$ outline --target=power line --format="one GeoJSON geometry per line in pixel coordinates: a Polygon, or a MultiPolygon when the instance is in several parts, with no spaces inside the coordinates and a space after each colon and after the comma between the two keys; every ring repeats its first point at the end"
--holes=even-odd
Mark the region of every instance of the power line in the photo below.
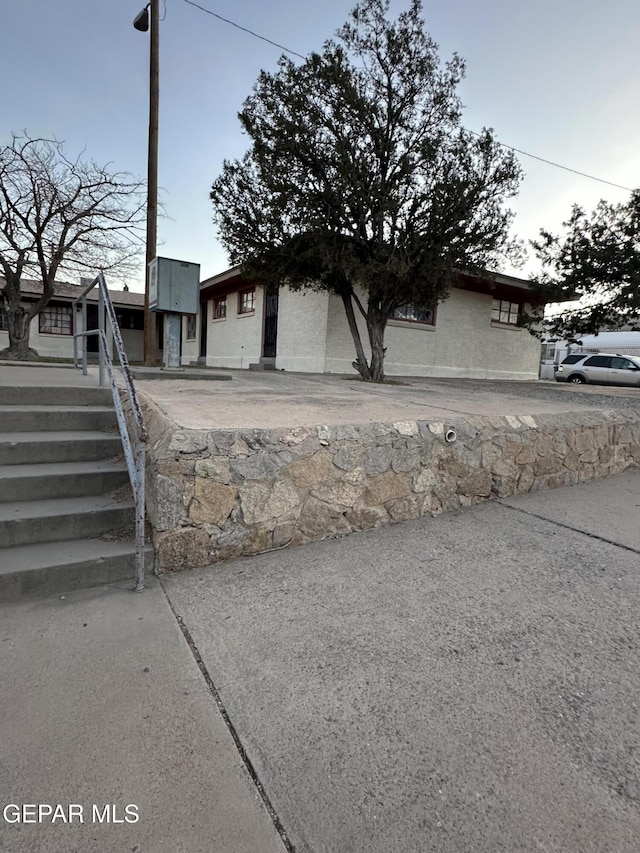
{"type": "MultiPolygon", "coordinates": [[[[506,148],[510,150],[552,166],[604,184],[630,192],[632,192],[631,188],[603,179],[596,177],[572,168],[559,164],[555,162],[538,156],[496,140],[501,147],[506,148]]],[[[477,136],[482,135],[474,131],[468,131],[477,136]]]]}
{"type": "Polygon", "coordinates": [[[188,4],[226,23],[259,39],[279,48],[304,60],[306,57],[278,43],[232,21],[200,5],[192,0],[183,0],[188,4]]]}
{"type": "MultiPolygon", "coordinates": [[[[632,192],[631,188],[603,179],[594,176],[572,168],[538,156],[496,140],[499,145],[504,148],[539,161],[546,164],[591,180],[630,192],[632,192]]],[[[234,22],[200,5],[192,0],[183,0],[188,4],[254,37],[272,45],[290,54],[305,60],[307,57],[272,40],[234,22]]],[[[477,136],[482,135],[475,131],[468,131],[477,136]]]]}

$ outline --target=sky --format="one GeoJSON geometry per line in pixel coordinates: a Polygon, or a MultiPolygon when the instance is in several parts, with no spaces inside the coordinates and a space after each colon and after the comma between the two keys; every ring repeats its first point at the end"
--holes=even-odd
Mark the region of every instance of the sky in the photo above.
{"type": "MultiPolygon", "coordinates": [[[[640,3],[636,0],[424,0],[425,27],[439,45],[443,62],[455,51],[467,61],[467,76],[459,90],[464,104],[463,125],[472,131],[491,126],[501,143],[630,189],[640,186],[640,64],[637,60],[640,3]]],[[[143,7],[145,0],[55,0],[4,0],[0,20],[4,40],[0,54],[0,143],[9,142],[12,131],[62,139],[69,154],[84,150],[88,158],[139,177],[146,177],[149,80],[149,36],[133,29],[132,20],[143,7]]],[[[275,71],[281,50],[209,15],[182,0],[161,0],[159,182],[165,216],[159,223],[159,255],[201,264],[202,279],[227,269],[227,257],[216,236],[209,191],[225,160],[242,156],[248,146],[236,116],[261,70],[275,71]]],[[[347,19],[354,0],[198,0],[200,5],[302,55],[318,49],[347,19]]],[[[513,233],[528,242],[544,227],[557,232],[575,202],[591,210],[601,197],[615,203],[627,201],[629,193],[517,154],[526,175],[518,197],[509,204],[517,214],[513,233]]],[[[537,263],[532,255],[522,270],[504,270],[523,276],[536,273],[537,263]]],[[[408,0],[391,0],[392,17],[407,7],[408,0]]],[[[142,261],[139,279],[130,282],[132,291],[145,289],[142,261]]]]}

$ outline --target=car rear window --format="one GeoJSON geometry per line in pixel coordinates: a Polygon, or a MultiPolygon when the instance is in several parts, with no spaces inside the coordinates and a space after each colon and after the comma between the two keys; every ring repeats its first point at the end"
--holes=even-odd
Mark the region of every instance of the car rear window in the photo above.
{"type": "Polygon", "coordinates": [[[574,355],[569,355],[564,359],[562,363],[563,365],[568,364],[574,364],[578,362],[584,358],[584,354],[572,354],[574,355]]]}

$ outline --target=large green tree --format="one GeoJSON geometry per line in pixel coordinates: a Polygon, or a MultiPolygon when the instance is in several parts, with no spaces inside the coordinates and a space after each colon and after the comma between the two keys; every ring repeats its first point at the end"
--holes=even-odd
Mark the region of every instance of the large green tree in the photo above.
{"type": "MultiPolygon", "coordinates": [[[[640,329],[640,190],[634,190],[626,203],[612,204],[602,200],[592,212],[588,213],[580,206],[574,205],[569,219],[563,223],[564,233],[558,236],[542,229],[539,241],[531,243],[543,268],[535,286],[545,302],[573,302],[548,318],[540,330],[561,339],[576,339],[585,334],[596,333],[604,329],[614,330],[629,324],[640,329]]],[[[540,317],[529,317],[529,323],[536,323],[540,317]]]]}
{"type": "Polygon", "coordinates": [[[489,129],[475,135],[461,128],[461,103],[456,90],[464,75],[464,62],[457,55],[441,66],[436,44],[425,31],[420,0],[411,0],[409,9],[393,21],[388,20],[388,0],[364,0],[357,5],[335,39],[298,65],[282,56],[277,73],[262,72],[239,117],[252,145],[243,159],[225,163],[210,192],[220,236],[233,264],[241,264],[246,273],[268,284],[328,290],[342,298],[355,346],[355,367],[364,379],[378,381],[384,378],[384,336],[388,318],[401,306],[429,307],[446,296],[461,270],[473,271],[499,264],[499,258],[515,250],[508,233],[512,215],[503,202],[516,193],[522,173],[512,154],[499,146],[489,129]],[[367,332],[363,342],[356,318],[361,314],[367,332]]]}
{"type": "Polygon", "coordinates": [[[56,277],[64,272],[67,276],[94,275],[99,271],[117,268],[128,271],[128,263],[138,256],[142,247],[142,228],[145,218],[144,185],[130,176],[81,157],[69,157],[60,141],[13,135],[10,142],[0,147],[0,276],[0,304],[4,304],[8,320],[9,346],[0,352],[0,358],[28,359],[39,354],[29,346],[30,321],[44,310],[54,295],[56,277]],[[21,284],[26,276],[42,282],[42,294],[34,301],[23,300],[21,284]]]}

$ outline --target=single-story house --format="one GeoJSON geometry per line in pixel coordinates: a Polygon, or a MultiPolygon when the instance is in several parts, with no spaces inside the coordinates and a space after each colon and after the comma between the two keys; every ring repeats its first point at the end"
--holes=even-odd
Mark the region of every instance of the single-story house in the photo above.
{"type": "MultiPolygon", "coordinates": [[[[193,338],[183,341],[183,364],[197,362],[212,367],[244,368],[262,366],[291,371],[318,373],[354,373],[355,350],[341,298],[326,292],[294,291],[284,286],[273,292],[245,278],[239,266],[202,281],[200,290],[201,312],[197,327],[192,323],[193,338]]],[[[446,300],[427,310],[406,304],[389,319],[385,337],[385,374],[390,375],[520,379],[537,379],[540,359],[540,343],[525,329],[517,326],[518,316],[535,302],[535,297],[526,280],[500,274],[462,275],[446,300]]],[[[362,341],[368,356],[366,330],[363,320],[359,317],[362,341]]]]}
{"type": "MultiPolygon", "coordinates": [[[[30,346],[43,357],[73,358],[73,330],[72,303],[82,292],[83,286],[60,282],[56,282],[52,299],[44,310],[31,321],[30,346]]],[[[129,362],[142,361],[143,357],[144,300],[144,294],[127,291],[109,290],[122,335],[129,362]]],[[[21,283],[22,303],[34,302],[42,293],[42,282],[24,279],[21,283]]],[[[98,289],[94,288],[87,297],[87,325],[90,330],[98,327],[98,289]]],[[[0,291],[0,349],[9,346],[7,310],[0,291]]],[[[89,336],[88,341],[88,352],[98,352],[98,336],[89,336]]],[[[80,305],[78,307],[75,329],[80,329],[80,305]]],[[[5,281],[0,278],[0,288],[5,281]]]]}

